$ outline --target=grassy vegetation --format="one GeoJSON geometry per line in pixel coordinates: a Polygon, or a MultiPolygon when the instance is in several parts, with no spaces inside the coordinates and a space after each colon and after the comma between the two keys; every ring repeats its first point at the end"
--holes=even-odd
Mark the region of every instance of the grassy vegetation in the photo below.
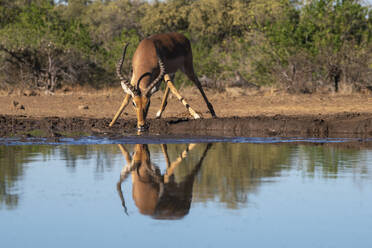
{"type": "Polygon", "coordinates": [[[23,135],[26,135],[32,137],[47,137],[47,132],[46,134],[45,130],[37,129],[33,130],[23,133],[25,134],[23,135]]]}
{"type": "Polygon", "coordinates": [[[63,137],[73,138],[74,137],[86,137],[91,135],[90,133],[81,131],[71,132],[66,132],[62,131],[64,132],[59,132],[59,134],[63,137]]]}
{"type": "MultiPolygon", "coordinates": [[[[118,82],[115,76],[115,64],[120,56],[123,45],[129,41],[128,58],[132,55],[139,41],[149,35],[156,33],[174,31],[184,33],[192,42],[196,70],[199,76],[206,79],[204,83],[211,87],[227,85],[234,81],[237,73],[243,76],[245,82],[260,85],[273,85],[284,88],[290,92],[312,93],[321,87],[329,87],[336,91],[344,84],[356,91],[369,86],[369,81],[372,75],[372,29],[371,8],[359,0],[315,0],[311,1],[289,0],[201,0],[197,1],[187,0],[146,1],[142,0],[67,0],[63,1],[41,0],[28,1],[24,0],[0,0],[0,88],[19,87],[40,88],[52,91],[63,85],[90,85],[96,88],[108,87],[118,82]]],[[[130,70],[130,58],[124,64],[127,75],[130,70]]]]}

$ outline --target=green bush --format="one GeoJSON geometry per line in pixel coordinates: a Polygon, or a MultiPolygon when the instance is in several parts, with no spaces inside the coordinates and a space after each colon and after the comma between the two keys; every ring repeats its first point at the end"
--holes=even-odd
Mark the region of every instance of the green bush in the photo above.
{"type": "MultiPolygon", "coordinates": [[[[197,1],[187,0],[146,1],[142,0],[80,0],[58,1],[66,4],[57,4],[49,0],[25,1],[21,0],[13,1],[0,0],[0,86],[11,84],[21,84],[32,87],[44,87],[51,90],[62,84],[90,84],[96,87],[117,84],[115,73],[115,65],[120,57],[124,44],[130,43],[124,67],[125,74],[129,74],[131,57],[141,39],[155,33],[175,31],[183,33],[190,39],[192,44],[195,69],[200,78],[203,74],[214,82],[229,83],[237,72],[244,76],[249,82],[257,84],[277,85],[294,92],[314,92],[321,86],[331,85],[336,91],[341,83],[358,87],[367,86],[372,73],[371,42],[372,32],[371,9],[358,0],[316,0],[310,1],[288,0],[201,0],[197,1]]],[[[181,83],[186,82],[185,77],[181,76],[177,81],[181,83]]]]}
{"type": "MultiPolygon", "coordinates": [[[[367,84],[370,73],[368,66],[371,62],[371,28],[370,9],[356,0],[316,0],[297,8],[286,8],[285,17],[263,30],[270,48],[264,51],[272,55],[272,60],[267,62],[266,68],[272,74],[274,79],[292,88],[302,90],[303,85],[309,82],[313,83],[315,89],[320,84],[332,84],[336,92],[341,82],[345,84],[367,84]]],[[[261,46],[265,49],[269,46],[261,46]]]]}
{"type": "Polygon", "coordinates": [[[93,68],[97,67],[90,59],[90,54],[93,47],[87,28],[81,24],[79,20],[63,20],[50,3],[47,1],[40,4],[33,4],[22,6],[18,14],[12,23],[6,24],[0,31],[2,57],[4,60],[3,75],[10,75],[3,80],[12,83],[22,83],[31,87],[42,87],[52,91],[57,87],[60,82],[71,83],[75,83],[89,81],[91,77],[93,68]]]}

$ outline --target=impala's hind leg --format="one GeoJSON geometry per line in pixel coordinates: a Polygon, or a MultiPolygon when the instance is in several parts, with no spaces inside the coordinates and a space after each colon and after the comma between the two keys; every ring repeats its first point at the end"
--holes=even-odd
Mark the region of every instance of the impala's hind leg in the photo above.
{"type": "Polygon", "coordinates": [[[192,82],[196,85],[200,92],[210,112],[212,116],[213,117],[217,117],[214,110],[212,105],[209,101],[203,89],[202,88],[201,84],[196,75],[193,68],[192,58],[192,54],[190,57],[185,60],[185,64],[183,68],[181,68],[182,70],[192,82]]]}
{"type": "MultiPolygon", "coordinates": [[[[167,83],[166,82],[166,87],[165,92],[163,96],[163,97],[160,109],[159,110],[156,115],[156,119],[162,118],[161,117],[161,116],[167,105],[167,100],[169,95],[170,89],[167,83]]],[[[174,79],[174,74],[172,74],[170,76],[172,82],[174,79]]]]}
{"type": "Polygon", "coordinates": [[[170,76],[167,74],[165,74],[164,79],[167,84],[167,88],[168,86],[172,92],[185,106],[189,112],[195,119],[199,119],[200,117],[200,115],[196,113],[197,112],[193,109],[191,107],[182,96],[181,96],[176,88],[172,82],[170,76]]]}

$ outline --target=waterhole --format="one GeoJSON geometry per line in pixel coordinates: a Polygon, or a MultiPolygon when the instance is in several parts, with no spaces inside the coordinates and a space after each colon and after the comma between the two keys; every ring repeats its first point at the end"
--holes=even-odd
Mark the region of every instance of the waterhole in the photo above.
{"type": "Polygon", "coordinates": [[[356,140],[318,140],[254,138],[220,139],[211,137],[204,140],[185,139],[169,140],[155,139],[138,142],[138,139],[116,140],[83,139],[54,142],[49,140],[3,140],[0,146],[0,227],[1,247],[112,247],[116,246],[139,247],[244,247],[372,247],[372,151],[368,143],[360,143],[356,140]]]}

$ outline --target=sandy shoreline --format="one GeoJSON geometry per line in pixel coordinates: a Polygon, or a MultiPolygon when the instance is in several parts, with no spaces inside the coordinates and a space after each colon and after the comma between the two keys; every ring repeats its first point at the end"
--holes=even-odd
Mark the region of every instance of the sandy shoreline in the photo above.
{"type": "MultiPolygon", "coordinates": [[[[158,93],[152,97],[148,120],[150,125],[149,134],[181,135],[186,134],[201,135],[236,136],[329,137],[372,137],[372,97],[367,94],[339,95],[335,94],[295,95],[245,91],[240,89],[235,91],[229,90],[223,93],[207,90],[206,92],[219,118],[213,120],[196,89],[186,88],[180,92],[195,110],[204,115],[202,120],[194,120],[189,116],[184,107],[174,96],[170,98],[167,107],[161,120],[155,120],[154,117],[160,105],[162,94],[158,93]]],[[[87,92],[81,91],[77,92],[69,91],[50,96],[41,95],[27,96],[21,94],[4,95],[0,96],[0,137],[23,136],[63,136],[76,134],[72,136],[87,135],[124,135],[130,133],[135,133],[136,120],[135,113],[132,106],[128,106],[114,127],[109,129],[108,125],[120,105],[124,94],[118,89],[87,92]]]]}

